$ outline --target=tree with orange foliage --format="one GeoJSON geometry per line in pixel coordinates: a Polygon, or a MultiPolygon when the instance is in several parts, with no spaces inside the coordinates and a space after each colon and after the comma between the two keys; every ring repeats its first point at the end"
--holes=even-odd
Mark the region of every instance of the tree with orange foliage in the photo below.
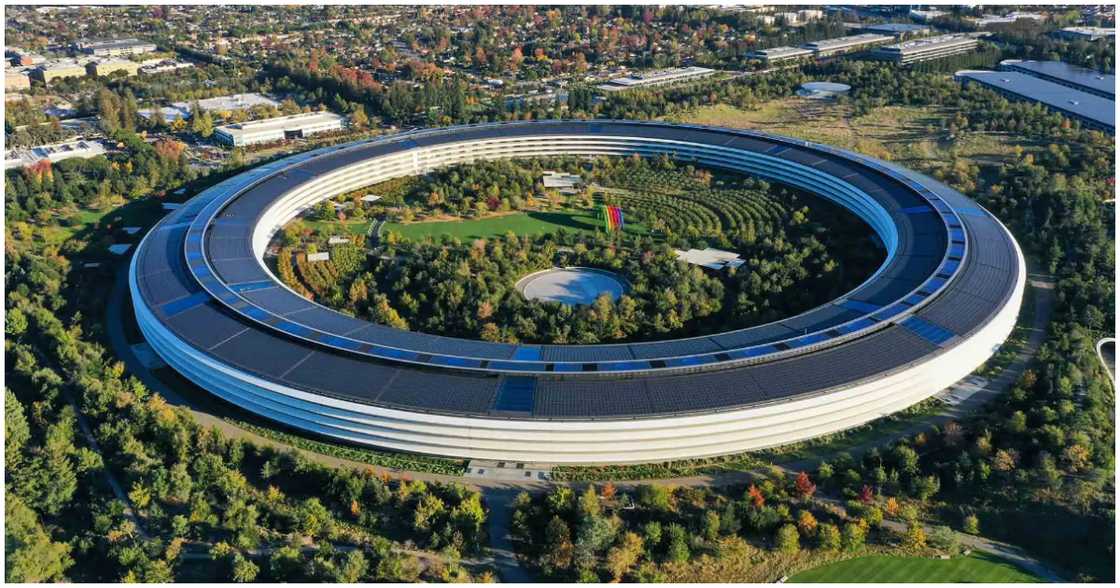
{"type": "Polygon", "coordinates": [[[609,500],[615,496],[617,492],[617,488],[612,483],[608,482],[602,487],[602,497],[609,500]]]}
{"type": "Polygon", "coordinates": [[[765,498],[760,490],[753,484],[751,484],[748,490],[748,496],[755,508],[761,509],[765,504],[765,498]]]}
{"type": "Polygon", "coordinates": [[[795,483],[795,488],[798,496],[803,500],[807,500],[811,498],[815,492],[817,488],[815,484],[811,480],[806,472],[802,471],[798,474],[795,483]]]}

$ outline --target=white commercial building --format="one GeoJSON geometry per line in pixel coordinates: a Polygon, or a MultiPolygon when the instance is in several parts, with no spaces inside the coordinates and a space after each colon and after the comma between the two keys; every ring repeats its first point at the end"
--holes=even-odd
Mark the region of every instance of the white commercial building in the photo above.
{"type": "Polygon", "coordinates": [[[1045,15],[1039,13],[1017,12],[1012,12],[1004,16],[994,15],[985,15],[977,18],[969,19],[977,28],[982,28],[996,24],[1005,24],[1012,23],[1021,19],[1029,19],[1039,21],[1045,20],[1045,15]]]}
{"type": "Polygon", "coordinates": [[[330,112],[313,112],[262,120],[227,125],[216,128],[214,135],[218,141],[234,146],[241,146],[266,143],[300,138],[319,133],[337,131],[344,128],[346,118],[330,112]]]}
{"type": "Polygon", "coordinates": [[[105,148],[100,142],[87,140],[78,140],[29,148],[11,149],[5,155],[5,169],[18,168],[33,164],[44,159],[55,162],[71,158],[90,158],[107,153],[105,148]]]}
{"type": "Polygon", "coordinates": [[[923,38],[885,46],[877,48],[872,52],[872,56],[877,59],[902,65],[931,60],[970,52],[978,48],[978,41],[975,36],[966,34],[950,34],[940,36],[923,38]]]}
{"type": "MultiPolygon", "coordinates": [[[[257,106],[280,107],[280,102],[259,93],[243,93],[203,99],[197,101],[199,107],[208,112],[218,112],[250,109],[257,106]]],[[[192,109],[194,102],[184,102],[173,103],[174,106],[188,112],[192,109]]]]}
{"type": "Polygon", "coordinates": [[[629,76],[612,79],[608,83],[598,86],[602,91],[618,91],[642,87],[647,87],[665,85],[696,80],[708,77],[716,73],[716,70],[694,66],[689,67],[660,70],[638,73],[629,76]]]}
{"type": "Polygon", "coordinates": [[[922,10],[912,9],[909,13],[910,17],[919,22],[928,22],[934,19],[947,15],[948,14],[944,11],[934,9],[922,10]]]}
{"type": "Polygon", "coordinates": [[[893,41],[895,37],[870,33],[864,33],[838,38],[828,39],[802,44],[802,48],[810,50],[818,57],[825,57],[863,49],[893,41]]]}
{"type": "Polygon", "coordinates": [[[1069,40],[1096,41],[1103,38],[1115,37],[1115,28],[1093,27],[1065,27],[1054,33],[1058,37],[1069,40]]]}
{"type": "Polygon", "coordinates": [[[136,55],[156,51],[157,46],[149,42],[144,42],[134,38],[127,39],[90,42],[81,42],[77,44],[77,48],[81,53],[101,57],[110,57],[136,55]]]}
{"type": "Polygon", "coordinates": [[[761,60],[767,64],[773,64],[792,61],[811,57],[813,53],[811,50],[803,48],[785,46],[753,51],[748,57],[761,60]]]}

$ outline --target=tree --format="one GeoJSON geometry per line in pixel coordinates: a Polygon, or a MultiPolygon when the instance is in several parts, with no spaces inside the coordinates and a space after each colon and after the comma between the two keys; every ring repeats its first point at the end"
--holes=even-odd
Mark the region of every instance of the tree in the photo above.
{"type": "Polygon", "coordinates": [[[9,492],[6,494],[5,515],[5,578],[7,582],[36,583],[58,581],[64,580],[64,573],[73,563],[70,554],[70,545],[53,542],[39,521],[34,511],[29,508],[19,496],[9,492]]]}
{"type": "MultiPolygon", "coordinates": [[[[14,394],[9,390],[5,388],[5,461],[8,472],[13,472],[22,459],[23,447],[30,438],[30,429],[22,405],[14,394]]],[[[9,310],[8,316],[9,320],[12,314],[9,310]]]]}
{"type": "Polygon", "coordinates": [[[787,524],[780,527],[776,534],[775,542],[777,548],[780,552],[790,554],[797,553],[800,549],[799,534],[796,526],[791,524],[787,524]]]}
{"type": "Polygon", "coordinates": [[[797,527],[802,536],[808,538],[814,537],[816,535],[818,528],[818,521],[809,510],[804,510],[799,513],[797,523],[797,527]]]}
{"type": "Polygon", "coordinates": [[[613,576],[614,580],[619,581],[637,562],[642,552],[643,542],[640,536],[632,532],[627,532],[622,537],[618,545],[610,549],[607,555],[607,568],[613,576]]]}
{"type": "Polygon", "coordinates": [[[317,498],[309,498],[300,503],[295,512],[296,525],[299,532],[304,535],[313,538],[323,537],[330,533],[334,523],[331,513],[317,498]]]}
{"type": "Polygon", "coordinates": [[[917,522],[910,522],[908,526],[903,538],[903,545],[908,548],[913,549],[920,549],[926,545],[926,534],[921,524],[917,522]]]}
{"type": "Polygon", "coordinates": [[[811,480],[806,472],[802,471],[798,475],[795,482],[795,487],[798,497],[803,500],[807,500],[811,498],[815,492],[817,487],[811,480]]]}
{"type": "Polygon", "coordinates": [[[671,501],[672,497],[671,491],[667,486],[643,485],[638,488],[638,499],[640,504],[645,507],[658,511],[667,512],[672,509],[671,501]]]}
{"type": "Polygon", "coordinates": [[[818,544],[821,549],[828,551],[836,551],[841,547],[842,541],[840,529],[835,524],[825,523],[820,526],[817,534],[818,544]]]}
{"type": "Polygon", "coordinates": [[[681,525],[674,523],[669,525],[666,529],[668,540],[668,546],[666,554],[668,561],[682,563],[688,560],[690,556],[690,552],[688,544],[688,533],[681,525]]]}
{"type": "Polygon", "coordinates": [[[574,554],[574,546],[571,540],[571,533],[567,523],[558,516],[554,515],[547,525],[545,529],[541,558],[541,567],[548,573],[558,570],[568,570],[571,566],[574,554]]]}
{"type": "Polygon", "coordinates": [[[852,521],[845,524],[842,534],[842,545],[845,550],[851,552],[857,551],[863,547],[866,539],[866,528],[857,522],[852,521]]]}
{"type": "Polygon", "coordinates": [[[721,527],[721,516],[712,510],[707,510],[704,515],[703,526],[703,535],[705,539],[710,542],[715,541],[719,535],[721,527]]]}
{"type": "Polygon", "coordinates": [[[947,526],[942,525],[933,528],[928,535],[928,542],[930,546],[943,551],[951,555],[956,554],[959,548],[960,542],[957,533],[947,526]]]}
{"type": "Polygon", "coordinates": [[[748,497],[755,508],[760,509],[765,505],[765,498],[760,490],[753,484],[751,484],[748,489],[748,497]]]}
{"type": "Polygon", "coordinates": [[[978,516],[974,514],[969,514],[964,517],[963,521],[962,528],[965,533],[976,535],[980,533],[980,525],[978,516]]]}
{"type": "Polygon", "coordinates": [[[209,138],[213,133],[214,126],[212,117],[210,113],[202,110],[196,102],[192,111],[191,122],[191,131],[204,138],[209,138]]]}
{"type": "Polygon", "coordinates": [[[333,576],[332,580],[337,583],[346,583],[351,584],[359,582],[368,572],[369,564],[364,554],[361,551],[355,550],[348,553],[345,557],[342,563],[336,570],[333,576]]]}
{"type": "Polygon", "coordinates": [[[239,553],[234,556],[231,578],[234,582],[243,583],[253,582],[256,578],[259,572],[259,567],[250,560],[248,560],[239,553]]]}
{"type": "Polygon", "coordinates": [[[355,109],[351,116],[351,120],[350,122],[352,126],[358,129],[365,129],[369,124],[369,118],[366,113],[364,106],[359,104],[355,109]]]}
{"type": "Polygon", "coordinates": [[[590,518],[599,516],[601,509],[599,497],[593,484],[589,484],[580,497],[578,507],[578,514],[581,520],[585,520],[590,518]]]}

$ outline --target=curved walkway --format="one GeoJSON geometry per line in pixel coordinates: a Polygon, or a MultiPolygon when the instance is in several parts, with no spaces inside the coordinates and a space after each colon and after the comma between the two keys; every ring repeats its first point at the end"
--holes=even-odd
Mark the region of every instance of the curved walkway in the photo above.
{"type": "MultiPolygon", "coordinates": [[[[460,484],[480,490],[491,513],[488,518],[492,563],[505,582],[529,582],[534,580],[517,560],[509,534],[513,500],[520,491],[542,491],[557,483],[548,481],[517,482],[469,478],[421,472],[402,472],[357,461],[306,451],[247,431],[213,414],[193,399],[186,398],[160,381],[135,355],[124,332],[127,285],[127,260],[119,266],[106,313],[107,333],[114,352],[126,365],[127,371],[139,378],[149,389],[162,395],[171,404],[186,407],[200,425],[217,428],[227,435],[255,443],[294,451],[324,465],[386,471],[392,474],[407,473],[410,478],[423,481],[460,484]]],[[[1029,333],[1028,340],[998,376],[968,398],[903,430],[858,445],[846,447],[845,451],[854,455],[885,445],[949,421],[965,418],[1015,384],[1044,341],[1052,311],[1054,282],[1051,276],[1033,273],[1028,276],[1028,285],[1034,289],[1034,315],[1030,326],[1024,327],[1029,333]]],[[[750,483],[762,472],[733,471],[674,478],[618,481],[612,483],[621,489],[647,484],[678,486],[723,486],[750,483]]],[[[996,553],[1045,578],[1056,579],[1062,577],[1041,562],[1008,545],[977,537],[961,541],[976,540],[975,548],[996,553]]],[[[816,468],[819,458],[773,464],[789,473],[816,468]]]]}

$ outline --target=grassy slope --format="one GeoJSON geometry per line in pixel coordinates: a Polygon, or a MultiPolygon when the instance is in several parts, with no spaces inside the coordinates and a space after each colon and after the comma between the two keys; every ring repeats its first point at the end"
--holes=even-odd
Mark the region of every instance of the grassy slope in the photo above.
{"type": "Polygon", "coordinates": [[[794,575],[789,581],[799,583],[917,583],[936,582],[951,583],[976,582],[993,583],[1016,582],[1039,582],[1038,578],[992,555],[975,552],[967,556],[961,556],[948,560],[939,560],[926,557],[866,556],[827,565],[794,575]]]}
{"type": "Polygon", "coordinates": [[[746,111],[726,104],[701,107],[674,119],[683,122],[762,130],[838,146],[902,164],[927,173],[948,164],[954,156],[982,165],[998,165],[1013,157],[1014,144],[1006,135],[991,133],[968,133],[954,138],[942,129],[942,121],[954,115],[950,109],[933,107],[880,107],[863,116],[853,117],[851,106],[830,102],[814,101],[794,97],[763,103],[758,110],[746,111]]]}

